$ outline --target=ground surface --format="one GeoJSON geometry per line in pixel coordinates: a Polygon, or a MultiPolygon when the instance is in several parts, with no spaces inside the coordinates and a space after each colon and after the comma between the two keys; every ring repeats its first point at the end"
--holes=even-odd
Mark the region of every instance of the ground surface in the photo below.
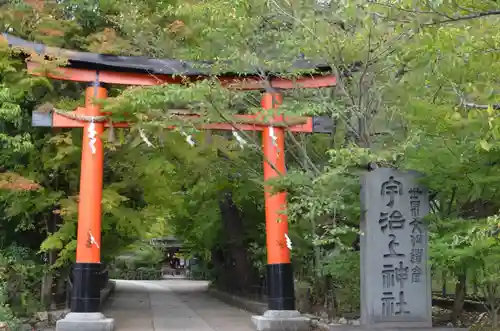
{"type": "Polygon", "coordinates": [[[251,321],[251,314],[243,310],[229,306],[208,295],[206,291],[209,282],[197,281],[191,281],[180,279],[170,279],[157,281],[131,281],[117,280],[115,292],[109,299],[104,308],[103,312],[106,316],[115,318],[116,331],[254,331],[251,321]]]}

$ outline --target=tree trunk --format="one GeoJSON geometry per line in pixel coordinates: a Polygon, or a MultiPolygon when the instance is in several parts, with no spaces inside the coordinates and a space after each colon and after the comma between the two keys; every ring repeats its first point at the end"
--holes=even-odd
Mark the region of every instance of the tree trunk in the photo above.
{"type": "Polygon", "coordinates": [[[458,326],[459,317],[463,309],[466,293],[466,273],[464,272],[458,276],[457,282],[455,288],[455,298],[451,315],[451,321],[454,326],[458,326]]]}
{"type": "Polygon", "coordinates": [[[237,207],[234,203],[230,192],[225,192],[219,203],[219,207],[221,212],[221,216],[224,227],[224,234],[228,239],[227,244],[229,257],[231,262],[225,271],[231,273],[231,278],[234,283],[235,289],[240,291],[249,289],[252,287],[253,269],[248,256],[245,237],[245,231],[242,217],[237,207]]]}
{"type": "MultiPolygon", "coordinates": [[[[244,217],[239,209],[235,204],[230,190],[221,191],[221,196],[219,200],[219,207],[224,231],[224,235],[226,239],[227,254],[226,258],[227,262],[227,267],[224,271],[229,278],[228,279],[236,291],[248,291],[252,286],[258,282],[254,268],[248,255],[248,243],[246,239],[246,233],[244,223],[244,217]]],[[[223,159],[227,160],[228,158],[223,151],[218,150],[218,155],[223,159]]],[[[231,175],[229,177],[231,181],[231,175]]]]}
{"type": "Polygon", "coordinates": [[[442,296],[445,297],[446,297],[447,293],[447,273],[448,272],[444,271],[442,273],[442,296]]]}
{"type": "Polygon", "coordinates": [[[55,293],[54,297],[55,297],[56,306],[60,306],[63,303],[67,303],[68,293],[67,294],[68,289],[68,285],[67,278],[68,278],[65,272],[59,272],[57,273],[57,277],[55,280],[55,285],[54,283],[55,288],[54,293],[55,293]]]}
{"type": "Polygon", "coordinates": [[[497,329],[498,327],[499,322],[498,313],[498,309],[497,307],[493,307],[495,308],[491,310],[491,314],[492,326],[493,329],[497,329]]]}
{"type": "Polygon", "coordinates": [[[219,247],[214,247],[213,249],[212,247],[211,257],[211,261],[213,268],[213,274],[216,278],[211,280],[217,285],[221,285],[225,280],[223,277],[223,270],[225,270],[224,255],[224,254],[223,250],[219,247]]]}
{"type": "Polygon", "coordinates": [[[484,290],[483,293],[486,300],[487,307],[490,317],[491,321],[491,325],[493,329],[498,329],[499,319],[498,314],[500,308],[498,302],[498,297],[497,293],[498,287],[496,284],[492,284],[490,283],[483,287],[484,290]]]}
{"type": "MultiPolygon", "coordinates": [[[[48,271],[44,274],[41,285],[41,303],[43,307],[48,308],[52,305],[52,295],[53,277],[52,272],[48,271]]],[[[49,255],[51,254],[46,254],[49,255]]]]}
{"type": "Polygon", "coordinates": [[[473,285],[473,295],[475,296],[479,293],[479,289],[477,280],[475,280],[472,285],[473,285]]]}
{"type": "MultiPolygon", "coordinates": [[[[46,255],[46,259],[45,263],[48,267],[48,269],[44,275],[42,280],[41,289],[41,302],[43,306],[47,307],[54,307],[56,303],[55,298],[53,294],[54,280],[54,274],[51,269],[57,258],[57,250],[50,250],[46,255]]],[[[51,214],[48,218],[46,222],[46,230],[48,237],[58,230],[57,229],[58,216],[51,212],[51,214]]]]}

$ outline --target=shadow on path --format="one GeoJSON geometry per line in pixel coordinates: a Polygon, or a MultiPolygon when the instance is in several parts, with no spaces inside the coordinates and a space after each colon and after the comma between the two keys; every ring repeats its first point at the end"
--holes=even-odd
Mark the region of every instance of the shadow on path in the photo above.
{"type": "Polygon", "coordinates": [[[155,281],[133,281],[117,280],[115,292],[109,299],[104,308],[103,312],[106,316],[115,318],[116,331],[234,331],[255,331],[251,321],[251,313],[227,305],[210,296],[207,292],[209,282],[199,281],[192,281],[181,279],[170,279],[155,281]]]}

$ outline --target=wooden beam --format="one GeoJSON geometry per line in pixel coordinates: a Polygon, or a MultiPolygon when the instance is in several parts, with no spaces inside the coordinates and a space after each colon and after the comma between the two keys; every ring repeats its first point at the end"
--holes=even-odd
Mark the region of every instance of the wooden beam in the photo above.
{"type": "MultiPolygon", "coordinates": [[[[186,77],[167,75],[157,75],[140,73],[100,71],[62,67],[49,71],[44,70],[43,66],[36,62],[27,62],[28,72],[33,75],[44,76],[54,79],[81,82],[95,82],[97,76],[100,83],[127,85],[149,86],[153,85],[172,84],[183,84],[208,79],[204,76],[190,77],[186,77]]],[[[319,88],[334,86],[336,85],[336,76],[331,75],[313,75],[296,79],[272,78],[268,81],[259,76],[233,77],[217,77],[222,86],[230,89],[241,90],[264,90],[269,87],[276,89],[319,88]]]]}
{"type": "MultiPolygon", "coordinates": [[[[287,130],[293,132],[316,133],[331,133],[333,125],[331,118],[323,116],[307,117],[285,117],[284,121],[278,121],[271,119],[263,119],[261,114],[255,115],[233,115],[228,118],[235,123],[205,123],[199,124],[193,123],[199,130],[213,130],[230,131],[234,129],[245,131],[261,131],[268,126],[283,127],[287,130]],[[293,123],[294,121],[299,124],[287,126],[286,123],[293,123]]],[[[68,128],[82,128],[86,122],[80,120],[67,117],[54,112],[35,112],[32,113],[32,126],[37,127],[68,128]]],[[[129,122],[112,122],[113,128],[126,128],[130,127],[129,122]]],[[[200,115],[180,115],[179,119],[185,119],[188,125],[190,119],[201,119],[200,115]]],[[[81,107],[73,112],[68,112],[69,116],[82,114],[81,107]]],[[[112,126],[107,120],[104,124],[106,128],[112,126]]],[[[175,129],[175,126],[170,126],[166,129],[175,129]]]]}

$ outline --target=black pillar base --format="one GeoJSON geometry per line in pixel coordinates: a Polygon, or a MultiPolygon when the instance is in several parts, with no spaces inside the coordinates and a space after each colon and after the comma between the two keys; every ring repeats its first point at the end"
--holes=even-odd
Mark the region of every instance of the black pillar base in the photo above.
{"type": "Polygon", "coordinates": [[[295,303],[294,282],[293,271],[291,263],[285,263],[281,264],[267,264],[267,279],[268,301],[268,310],[295,310],[295,303]]]}
{"type": "Polygon", "coordinates": [[[80,313],[90,313],[99,312],[100,304],[101,279],[100,275],[101,263],[75,263],[73,271],[73,284],[71,300],[71,312],[80,313]]]}

